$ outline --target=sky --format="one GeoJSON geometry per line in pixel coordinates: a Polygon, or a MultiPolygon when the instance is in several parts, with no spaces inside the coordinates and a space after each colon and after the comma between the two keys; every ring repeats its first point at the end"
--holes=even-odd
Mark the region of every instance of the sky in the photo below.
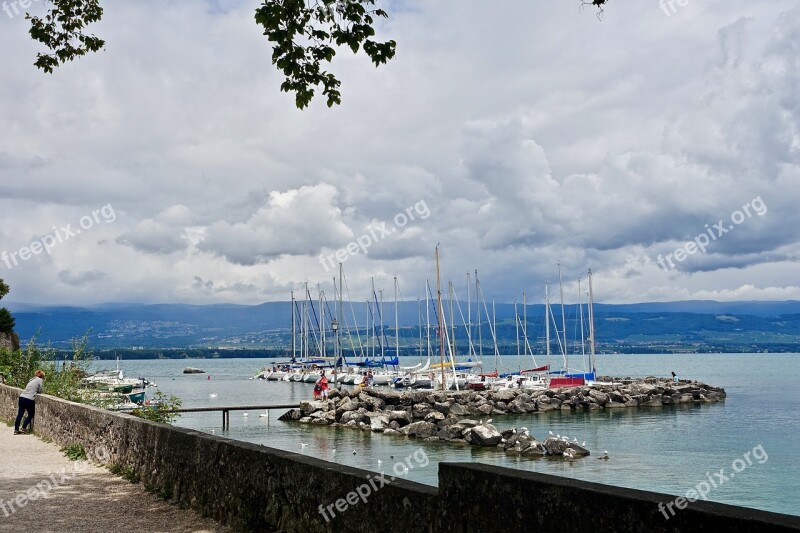
{"type": "MultiPolygon", "coordinates": [[[[342,261],[350,299],[369,297],[371,280],[390,297],[396,275],[402,299],[424,298],[426,279],[435,286],[435,247],[439,244],[442,284],[453,281],[456,297],[467,298],[467,273],[473,286],[476,268],[486,300],[542,302],[545,281],[557,285],[560,265],[568,300],[578,299],[577,279],[592,270],[595,301],[610,303],[686,300],[800,300],[800,193],[800,1],[777,0],[614,1],[601,14],[577,1],[511,0],[489,4],[472,0],[392,1],[382,4],[391,16],[380,23],[378,37],[397,41],[397,58],[376,69],[366,56],[341,49],[330,69],[342,80],[343,105],[329,109],[319,96],[303,112],[295,108],[293,95],[280,92],[281,74],[271,64],[271,47],[253,20],[257,2],[181,0],[104,1],[104,19],[91,30],[106,41],[105,49],[45,74],[32,66],[40,46],[30,40],[24,15],[0,14],[0,277],[11,286],[10,301],[38,304],[90,305],[104,302],[249,304],[286,299],[306,283],[332,297],[334,277],[342,261]]],[[[46,3],[36,0],[28,11],[43,15],[46,3]]]]}

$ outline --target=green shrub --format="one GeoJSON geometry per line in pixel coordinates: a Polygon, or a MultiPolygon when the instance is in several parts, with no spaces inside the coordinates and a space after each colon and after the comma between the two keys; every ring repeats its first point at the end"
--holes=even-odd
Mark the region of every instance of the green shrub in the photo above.
{"type": "Polygon", "coordinates": [[[4,333],[9,334],[13,333],[15,325],[15,320],[9,311],[5,308],[0,308],[0,333],[4,333]]]}
{"type": "Polygon", "coordinates": [[[170,423],[180,415],[168,411],[181,408],[182,402],[177,396],[167,396],[160,391],[155,394],[151,405],[143,406],[132,410],[131,414],[138,417],[156,422],[165,423],[170,423]]]}
{"type": "Polygon", "coordinates": [[[65,455],[68,458],[73,461],[80,460],[87,460],[87,455],[84,446],[80,443],[73,443],[61,449],[61,450],[65,455]]]}
{"type": "Polygon", "coordinates": [[[132,483],[139,483],[141,479],[139,475],[133,467],[128,465],[123,465],[119,463],[115,463],[108,467],[112,473],[121,477],[132,483]]]}

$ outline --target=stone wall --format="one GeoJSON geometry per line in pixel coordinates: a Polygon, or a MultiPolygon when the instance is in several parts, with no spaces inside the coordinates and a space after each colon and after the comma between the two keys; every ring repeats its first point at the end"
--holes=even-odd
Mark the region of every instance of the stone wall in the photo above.
{"type": "Polygon", "coordinates": [[[630,532],[673,533],[686,531],[716,533],[745,531],[752,533],[800,530],[800,518],[716,503],[697,501],[682,510],[675,509],[674,517],[666,510],[668,520],[659,510],[659,502],[665,504],[675,501],[675,496],[599,484],[556,476],[498,468],[488,465],[439,463],[440,498],[441,502],[455,502],[440,509],[438,531],[450,533],[501,531],[547,531],[596,533],[601,532],[630,532]],[[491,505],[486,504],[487,497],[491,497],[491,505]]]}
{"type": "MultiPolygon", "coordinates": [[[[80,442],[90,451],[103,447],[110,456],[110,462],[134,469],[145,485],[176,502],[244,531],[329,532],[425,532],[560,531],[671,531],[800,531],[800,518],[697,501],[668,521],[658,511],[657,502],[671,502],[675,497],[477,464],[439,464],[439,489],[398,479],[368,496],[367,502],[351,505],[328,524],[319,512],[319,506],[333,504],[364,483],[373,473],[288,452],[152,422],[42,395],[37,398],[36,431],[61,445],[80,442]]],[[[15,416],[19,389],[0,385],[0,418],[9,419],[15,416]]]]}
{"type": "Polygon", "coordinates": [[[19,336],[15,333],[8,334],[6,333],[0,333],[0,349],[7,349],[13,351],[19,350],[20,348],[19,336]]]}

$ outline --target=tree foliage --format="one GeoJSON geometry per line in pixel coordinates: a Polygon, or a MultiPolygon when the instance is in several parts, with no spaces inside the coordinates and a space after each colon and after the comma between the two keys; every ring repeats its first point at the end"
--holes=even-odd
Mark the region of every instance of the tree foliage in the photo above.
{"type": "Polygon", "coordinates": [[[170,423],[180,415],[171,411],[181,408],[182,402],[179,397],[173,396],[167,397],[165,394],[159,391],[154,396],[150,404],[132,410],[131,414],[135,416],[155,422],[170,423]]]}
{"type": "Polygon", "coordinates": [[[309,3],[305,0],[266,0],[256,11],[255,21],[264,28],[264,34],[273,45],[272,62],[286,75],[280,89],[285,92],[294,91],[297,108],[307,107],[314,94],[314,88],[321,85],[329,107],[341,103],[340,82],[335,75],[322,69],[323,62],[330,64],[336,54],[336,46],[347,46],[355,53],[362,49],[377,67],[395,56],[396,41],[379,42],[373,39],[376,33],[374,27],[376,17],[388,18],[388,14],[383,9],[373,9],[377,0],[317,0],[309,3]]]}
{"type": "Polygon", "coordinates": [[[15,326],[15,320],[9,311],[5,308],[0,308],[0,333],[12,334],[15,326]]]}
{"type": "Polygon", "coordinates": [[[31,21],[30,35],[35,40],[45,45],[52,52],[48,54],[39,53],[35,62],[35,66],[48,73],[52,73],[55,68],[64,63],[91,52],[95,52],[104,46],[105,42],[96,36],[84,33],[85,27],[90,24],[99,21],[102,17],[103,9],[99,4],[99,0],[52,0],[50,8],[44,18],[37,17],[26,14],[26,18],[31,21]]]}
{"type": "MultiPolygon", "coordinates": [[[[12,334],[15,326],[15,319],[6,308],[0,308],[0,333],[12,334]]],[[[0,279],[0,300],[9,293],[10,287],[5,283],[3,279],[0,279]]]]}
{"type": "MultiPolygon", "coordinates": [[[[326,64],[331,64],[339,47],[346,46],[356,53],[362,49],[376,67],[386,63],[395,56],[396,43],[393,39],[382,42],[374,39],[376,22],[381,18],[388,18],[388,12],[375,7],[378,0],[265,0],[255,11],[255,22],[264,29],[264,34],[273,45],[272,63],[285,75],[280,89],[285,92],[294,92],[296,106],[301,109],[307,107],[320,85],[329,107],[341,103],[340,80],[331,72],[322,67],[326,64]]],[[[31,22],[30,34],[34,40],[42,43],[51,53],[38,53],[35,66],[50,74],[62,64],[102,48],[106,41],[86,32],[86,27],[102,19],[103,11],[99,0],[51,0],[47,14],[43,18],[25,15],[31,22]]],[[[582,5],[597,6],[599,15],[608,0],[578,0],[582,5]]]]}

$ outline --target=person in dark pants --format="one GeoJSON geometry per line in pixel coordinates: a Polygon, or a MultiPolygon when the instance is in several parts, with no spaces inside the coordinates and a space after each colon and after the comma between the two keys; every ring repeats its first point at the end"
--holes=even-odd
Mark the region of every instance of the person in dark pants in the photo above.
{"type": "Polygon", "coordinates": [[[45,374],[42,370],[36,370],[34,379],[31,379],[19,397],[19,408],[17,417],[15,422],[14,435],[29,433],[27,429],[32,424],[35,414],[35,396],[43,391],[43,381],[45,374]],[[20,431],[20,423],[25,412],[27,415],[20,431]]]}

